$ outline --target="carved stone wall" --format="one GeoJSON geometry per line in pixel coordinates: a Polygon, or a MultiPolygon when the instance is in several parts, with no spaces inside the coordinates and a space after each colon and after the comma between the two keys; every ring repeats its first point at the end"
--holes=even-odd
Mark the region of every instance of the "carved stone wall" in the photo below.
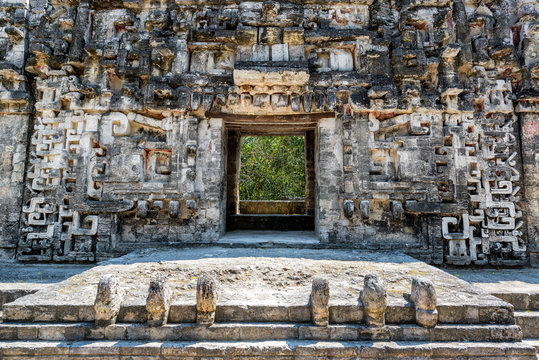
{"type": "Polygon", "coordinates": [[[319,241],[375,249],[401,249],[432,263],[509,265],[536,264],[539,256],[538,114],[539,74],[539,4],[524,0],[400,0],[225,1],[167,0],[31,0],[26,2],[11,0],[0,3],[0,124],[3,131],[0,194],[0,257],[25,261],[93,261],[149,245],[216,241],[226,229],[227,187],[227,168],[228,134],[314,134],[314,212],[319,241]]]}
{"type": "Polygon", "coordinates": [[[0,259],[4,261],[14,259],[19,235],[19,225],[27,155],[27,148],[29,121],[29,113],[32,108],[28,83],[28,79],[24,71],[26,30],[25,23],[27,16],[27,2],[9,0],[0,3],[0,143],[0,259]]]}

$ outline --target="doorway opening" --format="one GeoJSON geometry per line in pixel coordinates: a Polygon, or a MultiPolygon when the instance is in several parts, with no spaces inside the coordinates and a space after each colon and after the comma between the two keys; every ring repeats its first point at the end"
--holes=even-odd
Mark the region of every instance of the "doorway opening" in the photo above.
{"type": "Polygon", "coordinates": [[[249,230],[314,231],[314,129],[292,134],[244,134],[238,131],[228,130],[227,187],[227,208],[226,231],[249,230]]]}
{"type": "MultiPolygon", "coordinates": [[[[254,213],[264,213],[264,206],[259,206],[260,210],[257,209],[257,204],[272,201],[304,201],[305,193],[305,171],[304,136],[242,136],[240,144],[240,155],[241,159],[239,188],[240,194],[240,213],[249,213],[246,211],[254,211],[254,213]],[[242,206],[242,202],[253,202],[251,206],[242,206]]],[[[289,213],[298,214],[292,206],[289,213]]]]}

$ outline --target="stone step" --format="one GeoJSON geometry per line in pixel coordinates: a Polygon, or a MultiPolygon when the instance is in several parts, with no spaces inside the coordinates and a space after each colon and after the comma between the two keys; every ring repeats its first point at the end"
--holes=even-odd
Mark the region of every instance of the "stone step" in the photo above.
{"type": "Polygon", "coordinates": [[[272,359],[382,359],[390,360],[403,359],[421,359],[434,358],[438,359],[479,360],[491,359],[537,360],[536,348],[525,343],[503,342],[498,343],[406,342],[348,342],[344,341],[330,342],[305,341],[220,342],[204,342],[112,341],[78,342],[33,341],[14,341],[10,342],[0,341],[0,358],[7,360],[37,359],[42,358],[59,360],[70,359],[93,359],[108,360],[131,359],[159,360],[198,359],[230,359],[249,358],[272,359]]]}
{"type": "Polygon", "coordinates": [[[534,338],[536,339],[523,339],[523,343],[533,346],[539,351],[539,338],[534,338]]]}
{"type": "MultiPolygon", "coordinates": [[[[294,322],[303,323],[311,321],[311,307],[307,305],[296,305],[264,304],[256,305],[238,304],[220,305],[216,307],[215,322],[294,322]]],[[[95,320],[94,305],[67,305],[50,303],[45,305],[37,305],[15,302],[4,305],[4,321],[69,322],[90,322],[95,320]]],[[[501,303],[497,306],[478,304],[438,304],[437,309],[440,323],[451,324],[477,324],[486,323],[509,324],[514,323],[512,307],[508,304],[501,303]]],[[[357,323],[363,321],[364,312],[362,304],[356,300],[356,304],[329,304],[329,322],[334,323],[357,323]]],[[[385,313],[386,324],[415,324],[415,310],[412,303],[402,304],[389,303],[385,313]]],[[[169,322],[176,323],[192,323],[196,321],[196,305],[175,302],[170,309],[169,322]]],[[[122,304],[117,322],[142,323],[146,321],[148,315],[144,304],[122,304]]]]}
{"type": "Polygon", "coordinates": [[[513,305],[516,310],[539,310],[539,291],[532,291],[524,292],[520,291],[516,292],[489,292],[493,295],[513,305]]]}
{"type": "Polygon", "coordinates": [[[516,324],[522,327],[523,337],[528,338],[539,338],[539,311],[515,311],[515,320],[516,324]]]}
{"type": "Polygon", "coordinates": [[[519,341],[523,338],[520,328],[515,325],[439,325],[433,328],[426,328],[413,325],[389,326],[374,328],[361,325],[331,325],[327,327],[320,327],[308,324],[274,323],[225,323],[215,324],[209,327],[192,324],[170,324],[159,327],[149,327],[144,324],[117,324],[102,328],[95,327],[93,323],[58,324],[42,323],[21,324],[3,323],[0,327],[0,340],[51,340],[64,341],[103,340],[213,341],[264,340],[331,340],[354,341],[376,340],[399,341],[519,341]]]}
{"type": "Polygon", "coordinates": [[[15,285],[9,288],[9,284],[1,284],[4,285],[0,287],[0,310],[3,305],[11,302],[21,297],[32,294],[42,289],[46,285],[40,284],[32,284],[23,288],[19,287],[15,285]]]}
{"type": "Polygon", "coordinates": [[[310,215],[291,215],[269,214],[239,214],[237,215],[228,216],[226,225],[227,231],[236,230],[268,230],[291,231],[307,231],[314,230],[314,216],[310,215]]]}

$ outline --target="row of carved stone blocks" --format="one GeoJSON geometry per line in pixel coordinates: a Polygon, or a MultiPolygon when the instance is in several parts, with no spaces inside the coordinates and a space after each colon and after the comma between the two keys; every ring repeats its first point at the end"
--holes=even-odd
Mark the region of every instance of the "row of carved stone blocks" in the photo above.
{"type": "MultiPolygon", "coordinates": [[[[385,313],[387,305],[386,296],[386,291],[383,282],[374,274],[365,275],[364,282],[364,287],[360,294],[360,299],[363,305],[365,314],[365,321],[369,326],[376,327],[380,327],[385,325],[385,313]]],[[[411,295],[410,300],[415,304],[415,313],[416,321],[419,325],[427,327],[432,327],[436,326],[438,319],[436,294],[433,283],[428,279],[420,277],[415,277],[412,281],[411,295]]],[[[322,326],[328,326],[329,322],[329,301],[330,295],[329,282],[321,278],[315,278],[312,283],[311,302],[312,320],[315,325],[322,326]]]]}
{"type": "MultiPolygon", "coordinates": [[[[391,202],[390,208],[394,219],[401,219],[403,214],[403,207],[402,202],[395,200],[391,202]]],[[[360,214],[362,219],[369,219],[371,215],[370,204],[370,200],[361,200],[359,204],[359,208],[360,214]]],[[[343,208],[345,216],[350,219],[354,216],[355,208],[354,200],[344,200],[343,204],[343,208]]]]}
{"type": "MultiPolygon", "coordinates": [[[[117,278],[110,274],[102,277],[98,285],[97,295],[94,305],[96,326],[102,327],[115,324],[124,296],[117,278]]],[[[166,325],[171,305],[174,299],[174,295],[169,285],[167,277],[159,276],[150,282],[147,299],[146,298],[147,322],[148,326],[154,327],[166,325]]],[[[213,279],[207,277],[203,275],[198,278],[196,292],[197,296],[196,307],[196,320],[199,325],[210,325],[214,324],[216,305],[218,297],[216,284],[213,279]]]]}
{"type": "MultiPolygon", "coordinates": [[[[115,324],[124,296],[117,279],[112,275],[105,275],[100,280],[94,306],[96,327],[103,327],[115,324]]],[[[376,274],[369,274],[364,277],[364,287],[359,296],[364,308],[366,325],[373,327],[381,327],[385,325],[385,315],[387,304],[387,296],[384,284],[376,274]]],[[[416,324],[426,327],[435,327],[438,321],[437,300],[434,284],[428,279],[421,277],[414,277],[412,281],[410,300],[414,303],[416,324]]],[[[175,297],[166,277],[159,276],[150,283],[146,300],[147,322],[148,326],[153,327],[163,326],[167,323],[170,307],[175,297]]],[[[196,323],[203,326],[211,326],[215,320],[215,314],[218,297],[216,281],[202,274],[197,280],[196,293],[196,323]]],[[[313,278],[310,300],[312,322],[317,326],[329,326],[329,309],[330,289],[328,280],[321,278],[313,278]]]]}

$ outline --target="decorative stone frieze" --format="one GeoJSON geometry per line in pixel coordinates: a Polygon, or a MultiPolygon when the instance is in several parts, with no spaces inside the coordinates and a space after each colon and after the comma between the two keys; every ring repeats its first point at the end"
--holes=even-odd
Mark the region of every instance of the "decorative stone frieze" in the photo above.
{"type": "Polygon", "coordinates": [[[0,121],[4,133],[0,147],[0,258],[19,261],[92,262],[126,252],[143,243],[185,244],[216,241],[226,230],[227,189],[234,189],[235,176],[228,176],[228,137],[247,135],[307,135],[313,138],[312,199],[308,199],[320,242],[372,249],[397,249],[435,264],[512,266],[538,262],[536,123],[539,86],[537,7],[534,2],[497,0],[486,3],[470,3],[457,0],[407,2],[397,6],[381,1],[226,1],[26,1],[10,0],[0,4],[0,121]]]}

